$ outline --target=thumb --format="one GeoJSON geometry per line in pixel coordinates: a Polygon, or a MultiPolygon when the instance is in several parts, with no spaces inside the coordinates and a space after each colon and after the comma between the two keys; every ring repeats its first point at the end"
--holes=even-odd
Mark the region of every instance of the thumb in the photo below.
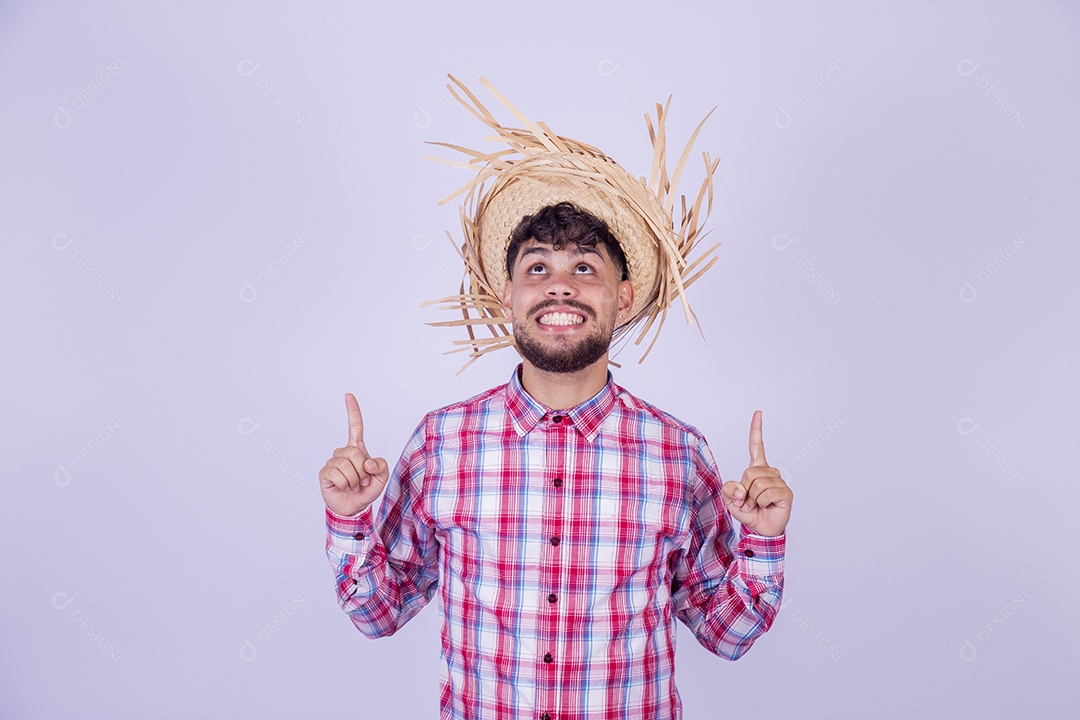
{"type": "Polygon", "coordinates": [[[724,482],[721,488],[721,494],[724,504],[730,508],[733,506],[736,508],[740,507],[746,495],[745,487],[740,482],[734,481],[724,482]]]}
{"type": "Polygon", "coordinates": [[[368,458],[363,464],[364,471],[377,479],[383,486],[387,483],[389,476],[389,469],[387,461],[381,457],[375,458],[368,458]]]}

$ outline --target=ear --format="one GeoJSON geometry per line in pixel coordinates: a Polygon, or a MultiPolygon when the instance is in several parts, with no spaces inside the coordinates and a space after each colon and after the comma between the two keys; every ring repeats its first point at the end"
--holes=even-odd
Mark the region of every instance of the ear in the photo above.
{"type": "Polygon", "coordinates": [[[633,283],[629,280],[620,281],[618,292],[618,314],[623,317],[617,318],[616,326],[621,325],[630,320],[630,313],[633,306],[634,294],[633,283]]]}
{"type": "Polygon", "coordinates": [[[512,299],[512,283],[508,279],[504,287],[502,298],[502,307],[504,316],[508,319],[512,319],[511,301],[512,299]]]}

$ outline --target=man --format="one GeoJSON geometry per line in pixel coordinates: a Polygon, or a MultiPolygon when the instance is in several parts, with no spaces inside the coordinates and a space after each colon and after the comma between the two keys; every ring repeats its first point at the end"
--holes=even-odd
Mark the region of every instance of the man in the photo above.
{"type": "Polygon", "coordinates": [[[339,601],[358,629],[372,638],[394,633],[440,591],[444,610],[441,709],[443,718],[531,718],[561,720],[616,717],[654,720],[682,717],[674,678],[674,617],[684,622],[707,649],[735,660],[770,626],[781,603],[785,538],[793,494],[763,452],[760,412],[754,412],[749,435],[750,464],[740,480],[722,483],[705,439],[693,428],[617,386],[608,370],[610,341],[629,318],[644,312],[626,255],[627,240],[615,237],[605,221],[571,201],[544,205],[517,221],[505,245],[501,316],[512,323],[514,344],[524,358],[507,383],[428,414],[414,432],[392,474],[384,458],[371,456],[364,443],[362,418],[356,399],[348,393],[349,440],[319,471],[328,527],[327,553],[336,570],[339,601]],[[370,507],[385,492],[376,521],[370,507]]]}

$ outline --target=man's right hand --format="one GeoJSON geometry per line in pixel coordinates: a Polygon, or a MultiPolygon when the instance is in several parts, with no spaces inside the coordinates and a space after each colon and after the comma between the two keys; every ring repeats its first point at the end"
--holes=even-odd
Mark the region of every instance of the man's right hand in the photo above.
{"type": "Polygon", "coordinates": [[[336,449],[319,474],[322,496],[327,507],[334,513],[344,516],[352,516],[364,510],[376,500],[385,487],[389,477],[389,470],[386,460],[380,457],[371,458],[363,442],[363,421],[357,400],[350,392],[345,397],[349,427],[347,446],[336,449]]]}

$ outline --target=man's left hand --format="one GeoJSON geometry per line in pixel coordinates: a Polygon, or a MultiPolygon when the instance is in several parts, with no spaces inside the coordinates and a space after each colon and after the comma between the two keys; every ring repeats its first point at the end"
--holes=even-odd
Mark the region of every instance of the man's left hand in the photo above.
{"type": "Polygon", "coordinates": [[[744,471],[741,481],[730,481],[723,484],[721,491],[724,503],[731,515],[756,535],[777,536],[783,534],[790,517],[793,494],[777,469],[767,464],[762,439],[761,410],[754,412],[751,424],[749,440],[750,466],[744,471]]]}

